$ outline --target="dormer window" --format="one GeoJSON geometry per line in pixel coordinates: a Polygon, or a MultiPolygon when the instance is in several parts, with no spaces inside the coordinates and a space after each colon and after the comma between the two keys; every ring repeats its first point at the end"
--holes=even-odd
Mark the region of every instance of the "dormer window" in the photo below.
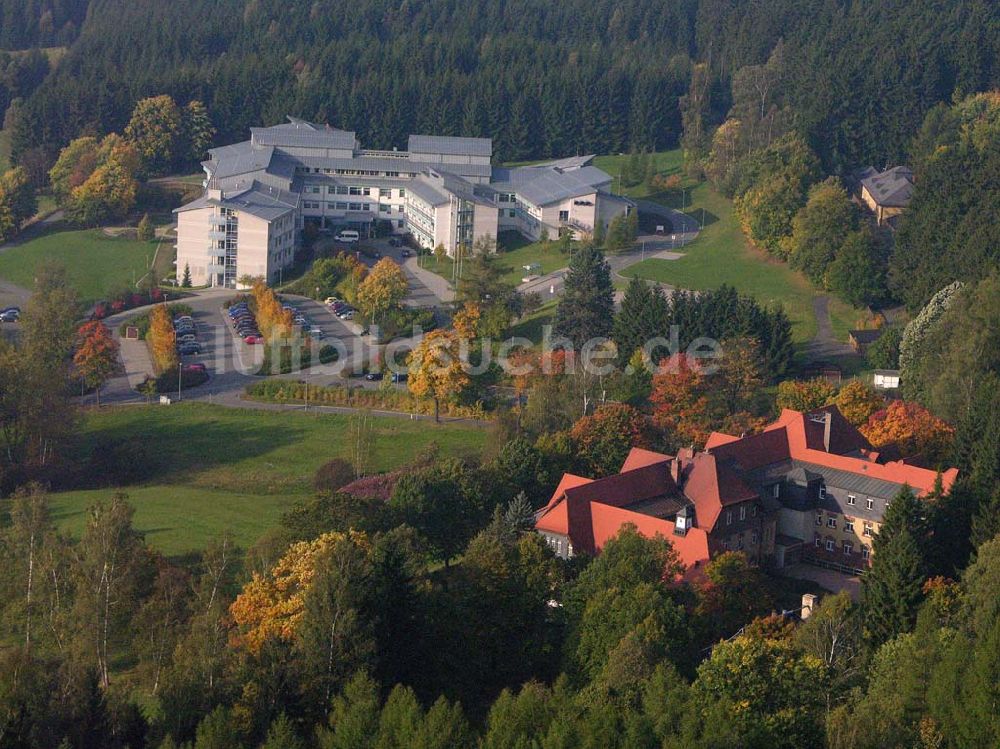
{"type": "Polygon", "coordinates": [[[820,483],[818,489],[818,495],[820,499],[825,499],[827,497],[825,484],[820,483]]]}
{"type": "Polygon", "coordinates": [[[870,497],[869,496],[866,500],[867,509],[872,511],[874,504],[874,500],[870,497]]]}
{"type": "Polygon", "coordinates": [[[740,517],[739,519],[743,522],[746,518],[746,506],[741,504],[739,513],[740,517]]]}
{"type": "Polygon", "coordinates": [[[780,494],[780,484],[776,484],[772,487],[773,497],[775,498],[779,498],[780,494]]]}

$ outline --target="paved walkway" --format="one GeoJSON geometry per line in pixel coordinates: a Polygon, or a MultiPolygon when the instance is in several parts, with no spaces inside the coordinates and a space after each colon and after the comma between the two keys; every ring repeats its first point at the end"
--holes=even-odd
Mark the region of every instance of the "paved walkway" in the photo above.
{"type": "Polygon", "coordinates": [[[834,359],[857,354],[848,344],[837,340],[833,332],[829,309],[829,296],[821,295],[813,298],[813,309],[817,325],[817,330],[812,340],[806,345],[805,352],[808,361],[818,362],[834,359]]]}

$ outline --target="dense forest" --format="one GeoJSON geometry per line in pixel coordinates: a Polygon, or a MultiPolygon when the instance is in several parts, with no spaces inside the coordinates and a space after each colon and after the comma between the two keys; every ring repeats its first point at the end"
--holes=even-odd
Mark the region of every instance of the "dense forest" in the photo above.
{"type": "Polygon", "coordinates": [[[578,152],[609,152],[675,146],[681,132],[680,98],[688,92],[693,61],[707,61],[710,75],[705,97],[706,116],[718,123],[730,107],[730,80],[743,67],[763,63],[783,39],[787,73],[779,83],[802,132],[830,171],[846,171],[861,163],[883,164],[901,158],[928,110],[938,103],[1000,83],[1000,12],[990,0],[952,2],[945,13],[934,0],[864,2],[772,0],[750,4],[728,0],[668,0],[664,2],[480,2],[369,0],[348,6],[335,0],[291,4],[274,0],[224,0],[215,3],[96,0],[65,60],[38,91],[29,97],[14,133],[15,153],[42,146],[51,151],[89,129],[98,134],[122,128],[138,99],[162,93],[206,102],[222,143],[245,135],[248,125],[277,122],[289,113],[357,130],[362,141],[374,147],[400,146],[410,131],[493,136],[500,159],[520,159],[578,152]]]}
{"type": "Polygon", "coordinates": [[[89,0],[1,0],[0,5],[0,49],[19,50],[34,47],[51,47],[68,45],[75,39],[86,16],[89,0]]]}

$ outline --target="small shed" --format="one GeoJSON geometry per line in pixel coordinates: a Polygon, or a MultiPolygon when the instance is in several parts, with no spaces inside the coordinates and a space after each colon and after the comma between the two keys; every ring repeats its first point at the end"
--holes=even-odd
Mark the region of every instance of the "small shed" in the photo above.
{"type": "Polygon", "coordinates": [[[876,369],[873,375],[873,384],[875,388],[887,390],[891,390],[898,389],[900,385],[900,370],[876,369]]]}

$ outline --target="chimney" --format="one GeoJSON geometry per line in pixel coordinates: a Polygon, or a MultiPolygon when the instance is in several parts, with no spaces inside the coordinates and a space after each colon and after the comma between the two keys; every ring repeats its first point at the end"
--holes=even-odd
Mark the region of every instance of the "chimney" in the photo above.
{"type": "Polygon", "coordinates": [[[680,475],[681,471],[680,466],[680,461],[679,457],[675,457],[670,463],[670,474],[675,484],[680,487],[681,480],[680,475]]]}
{"type": "Polygon", "coordinates": [[[805,621],[811,616],[814,610],[816,602],[816,595],[809,593],[802,594],[802,605],[800,615],[801,620],[805,621]]]}
{"type": "Polygon", "coordinates": [[[824,448],[827,453],[830,452],[832,424],[832,413],[828,411],[825,413],[824,426],[824,448]]]}

